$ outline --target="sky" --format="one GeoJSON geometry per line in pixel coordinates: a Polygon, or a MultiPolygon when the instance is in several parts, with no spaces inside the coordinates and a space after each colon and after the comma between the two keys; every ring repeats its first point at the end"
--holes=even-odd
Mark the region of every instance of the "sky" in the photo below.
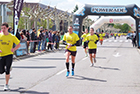
{"type": "MultiPolygon", "coordinates": [[[[135,4],[140,7],[140,0],[25,0],[23,1],[30,2],[38,2],[42,4],[49,5],[52,7],[53,7],[57,6],[55,7],[64,11],[72,12],[75,7],[75,5],[79,5],[78,6],[80,10],[80,6],[81,7],[85,4],[100,5],[124,5],[135,4]]],[[[0,0],[1,1],[12,1],[10,0],[0,0]]],[[[96,19],[97,17],[93,17],[94,20],[94,18],[96,19]]]]}

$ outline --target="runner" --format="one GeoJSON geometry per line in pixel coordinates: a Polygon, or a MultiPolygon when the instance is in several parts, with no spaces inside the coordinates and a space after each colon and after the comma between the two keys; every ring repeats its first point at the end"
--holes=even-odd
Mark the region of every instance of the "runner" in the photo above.
{"type": "Polygon", "coordinates": [[[69,68],[69,58],[71,54],[72,66],[72,71],[71,75],[74,76],[74,72],[75,60],[76,54],[77,52],[76,45],[78,42],[79,38],[77,34],[73,33],[73,28],[74,27],[70,26],[68,28],[68,33],[65,34],[63,38],[63,44],[66,45],[66,66],[67,70],[66,77],[68,77],[70,73],[69,68]]]}
{"type": "Polygon", "coordinates": [[[99,34],[100,39],[100,43],[102,46],[104,34],[103,31],[99,34]]]}
{"type": "Polygon", "coordinates": [[[89,33],[88,34],[88,29],[85,29],[85,33],[81,36],[83,44],[82,42],[83,49],[84,48],[86,56],[85,54],[86,58],[88,56],[87,52],[88,48],[87,47],[88,45],[86,41],[86,38],[89,33]]]}
{"type": "Polygon", "coordinates": [[[1,27],[3,34],[0,34],[0,74],[3,74],[5,72],[6,74],[5,79],[6,77],[5,81],[6,79],[6,84],[4,86],[4,91],[10,90],[9,87],[8,83],[10,78],[10,69],[12,64],[13,56],[13,52],[17,50],[20,46],[20,42],[15,36],[8,32],[8,25],[7,23],[3,23],[1,26],[1,27]],[[13,48],[13,44],[14,42],[17,46],[13,48]]]}
{"type": "Polygon", "coordinates": [[[96,52],[97,46],[98,38],[96,34],[94,34],[94,28],[90,28],[90,33],[87,37],[88,48],[90,57],[91,65],[91,67],[95,65],[94,64],[95,62],[96,64],[96,52]],[[93,64],[93,59],[94,57],[94,62],[93,64]]]}
{"type": "Polygon", "coordinates": [[[117,34],[116,32],[114,35],[114,39],[116,40],[117,34]]]}

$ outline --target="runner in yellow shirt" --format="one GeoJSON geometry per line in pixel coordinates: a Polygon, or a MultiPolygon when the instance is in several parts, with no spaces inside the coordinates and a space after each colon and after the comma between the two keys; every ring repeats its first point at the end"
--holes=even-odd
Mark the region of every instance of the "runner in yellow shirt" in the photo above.
{"type": "Polygon", "coordinates": [[[81,36],[83,44],[82,42],[83,49],[84,48],[86,56],[85,54],[86,58],[88,56],[87,53],[88,47],[87,49],[88,45],[86,41],[87,39],[86,38],[88,34],[89,36],[88,29],[85,29],[85,33],[81,36]]]}
{"type": "Polygon", "coordinates": [[[0,74],[3,74],[5,71],[6,76],[4,77],[6,77],[5,81],[6,79],[6,84],[4,86],[4,91],[5,91],[9,90],[8,81],[9,83],[10,75],[10,69],[12,64],[13,56],[13,52],[17,50],[20,46],[20,41],[12,34],[8,32],[8,25],[7,23],[3,23],[1,26],[1,28],[3,33],[0,34],[0,74]],[[17,46],[13,48],[13,44],[14,42],[17,46]]]}
{"type": "Polygon", "coordinates": [[[94,28],[90,28],[90,33],[87,37],[87,40],[89,52],[91,64],[91,67],[95,65],[94,64],[95,62],[96,64],[96,52],[97,46],[98,38],[96,34],[94,34],[94,28]],[[93,59],[94,57],[94,62],[93,64],[93,59]]]}
{"type": "Polygon", "coordinates": [[[72,71],[71,75],[74,76],[74,72],[75,62],[76,52],[77,54],[76,44],[78,43],[79,39],[78,35],[74,33],[73,32],[73,28],[74,27],[70,26],[68,28],[68,33],[65,34],[63,38],[63,44],[66,45],[66,66],[67,70],[66,77],[68,77],[70,73],[69,68],[69,58],[71,54],[72,66],[72,71]]]}
{"type": "Polygon", "coordinates": [[[103,40],[104,35],[105,36],[103,32],[102,31],[99,35],[100,39],[100,43],[102,46],[103,40]]]}
{"type": "Polygon", "coordinates": [[[116,32],[114,35],[114,39],[116,40],[117,34],[116,32]]]}

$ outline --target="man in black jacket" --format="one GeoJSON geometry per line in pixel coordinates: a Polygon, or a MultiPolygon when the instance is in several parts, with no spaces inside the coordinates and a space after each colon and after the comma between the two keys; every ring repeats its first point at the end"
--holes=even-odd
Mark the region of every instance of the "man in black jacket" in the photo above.
{"type": "Polygon", "coordinates": [[[34,53],[35,52],[34,49],[34,45],[35,35],[34,31],[35,33],[35,28],[33,28],[32,31],[31,36],[31,40],[30,45],[31,43],[30,47],[31,45],[30,49],[30,53],[34,53]]]}

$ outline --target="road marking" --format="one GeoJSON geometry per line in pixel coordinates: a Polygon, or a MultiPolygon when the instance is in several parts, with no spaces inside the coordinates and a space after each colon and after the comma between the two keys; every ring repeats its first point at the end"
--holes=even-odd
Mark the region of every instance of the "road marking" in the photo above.
{"type": "Polygon", "coordinates": [[[117,40],[114,40],[114,42],[117,42],[117,40]]]}
{"type": "Polygon", "coordinates": [[[89,57],[86,57],[81,60],[84,60],[88,58],[89,57]]]}
{"type": "Polygon", "coordinates": [[[56,75],[60,75],[62,73],[66,71],[66,69],[65,69],[61,71],[56,74],[56,75]]]}
{"type": "Polygon", "coordinates": [[[115,57],[118,57],[122,55],[119,55],[119,51],[116,55],[112,55],[115,57]]]}
{"type": "Polygon", "coordinates": [[[119,40],[119,42],[123,42],[123,40],[119,40]]]}
{"type": "Polygon", "coordinates": [[[128,40],[125,40],[125,42],[128,42],[128,40]]]}
{"type": "Polygon", "coordinates": [[[112,42],[112,40],[109,40],[109,42],[112,42]]]}

